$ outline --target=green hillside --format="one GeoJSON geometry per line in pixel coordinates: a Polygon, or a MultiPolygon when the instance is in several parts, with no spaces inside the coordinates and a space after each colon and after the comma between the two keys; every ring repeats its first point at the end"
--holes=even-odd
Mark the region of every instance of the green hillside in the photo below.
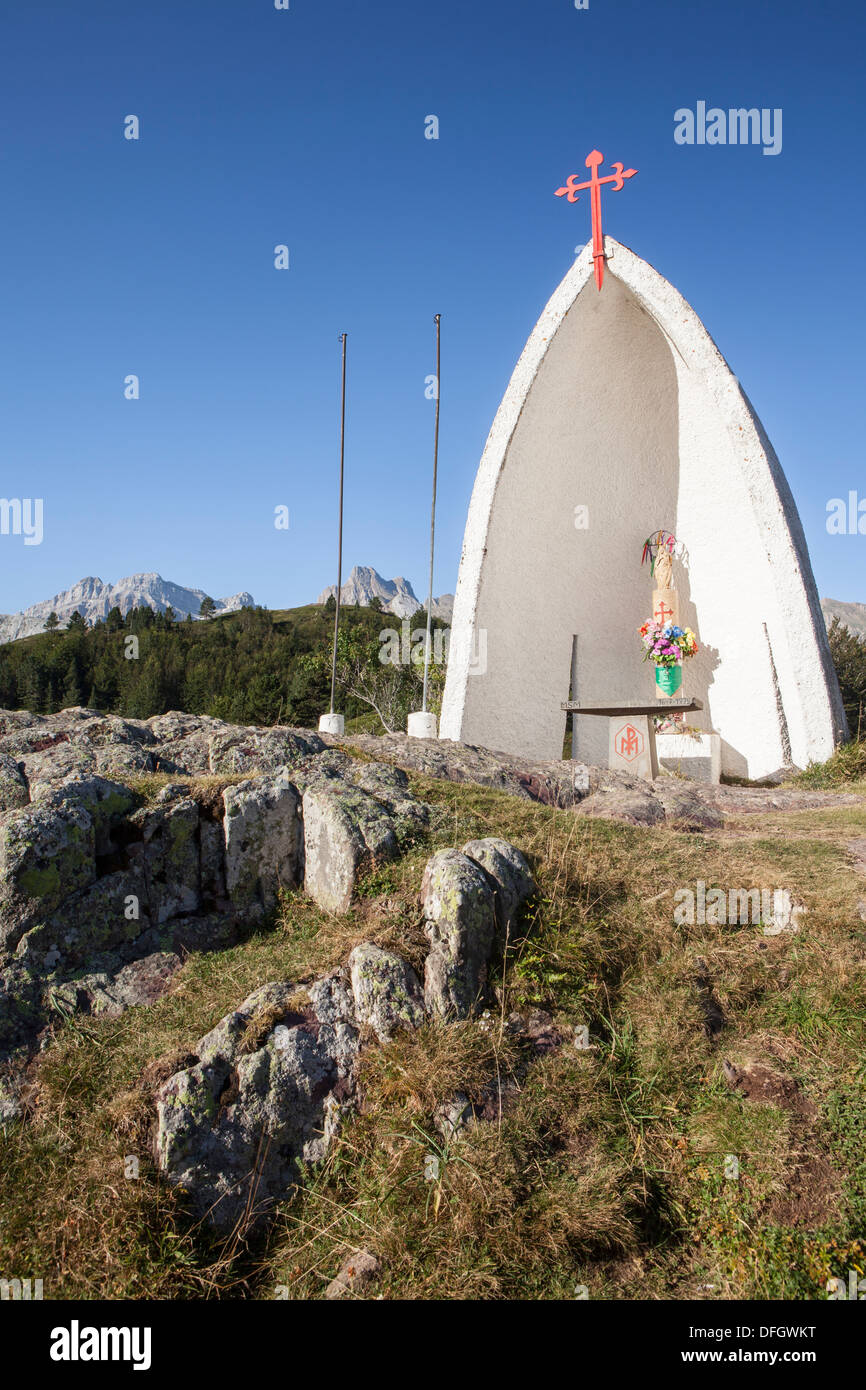
{"type": "MultiPolygon", "coordinates": [[[[115,609],[104,622],[36,635],[0,647],[0,707],[48,714],[76,704],[142,720],[175,708],[243,724],[315,726],[329,704],[333,607],[309,605],[291,610],[245,609],[207,622],[179,621],[146,608],[133,609],[125,618],[115,609]]],[[[379,635],[385,628],[400,632],[399,619],[371,608],[344,607],[341,614],[340,681],[341,707],[349,720],[381,731],[382,725],[369,702],[354,692],[353,672],[368,670],[379,685],[390,676],[390,701],[396,722],[403,721],[419,686],[416,668],[384,667],[379,660],[379,635]]],[[[423,612],[410,623],[413,632],[425,625],[423,612]]]]}

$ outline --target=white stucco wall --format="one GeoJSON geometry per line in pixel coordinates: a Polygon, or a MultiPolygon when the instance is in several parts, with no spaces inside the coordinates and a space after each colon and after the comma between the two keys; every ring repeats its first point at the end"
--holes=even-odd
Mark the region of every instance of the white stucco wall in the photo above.
{"type": "MultiPolygon", "coordinates": [[[[691,719],[721,734],[723,771],[756,777],[775,774],[790,759],[797,766],[829,756],[845,724],[799,518],[777,460],[744,394],[696,315],[672,286],[629,250],[607,237],[608,270],[601,295],[592,281],[591,247],[584,250],[550,300],[520,358],[488,438],[472,494],[458,581],[440,736],[534,757],[561,756],[573,636],[578,638],[578,698],[587,701],[653,697],[653,669],[642,663],[637,627],[651,612],[651,580],[639,563],[641,541],[658,527],[671,528],[689,549],[688,569],[675,565],[682,617],[696,630],[703,652],[686,669],[686,692],[704,700],[704,714],[691,719]],[[589,529],[575,528],[577,506],[589,507],[589,529]],[[486,670],[472,670],[473,655],[483,651],[486,633],[486,670]]],[[[578,722],[578,755],[590,763],[606,762],[606,721],[586,717],[578,722]]]]}

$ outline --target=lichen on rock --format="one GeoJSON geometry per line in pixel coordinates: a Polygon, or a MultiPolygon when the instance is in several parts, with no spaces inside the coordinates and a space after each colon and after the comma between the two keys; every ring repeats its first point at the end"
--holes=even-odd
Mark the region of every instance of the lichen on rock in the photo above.
{"type": "Polygon", "coordinates": [[[296,887],[301,882],[303,835],[300,813],[300,797],[285,770],[274,775],[246,781],[225,788],[223,795],[225,811],[223,822],[225,849],[225,880],[228,897],[235,908],[262,914],[275,908],[279,889],[296,887]]]}
{"type": "Polygon", "coordinates": [[[220,1231],[256,1229],[298,1180],[300,1163],[321,1160],[339,1124],[340,1111],[350,1091],[359,1042],[351,993],[343,979],[331,977],[310,990],[310,1014],[297,1022],[290,1006],[297,987],[289,982],[268,984],[256,991],[200,1041],[195,1050],[199,1060],[162,1084],[157,1096],[156,1160],[167,1179],[187,1192],[195,1209],[220,1231]],[[257,1048],[246,1052],[241,1045],[251,1022],[265,1012],[273,1024],[257,1048]],[[282,1007],[288,1021],[277,1022],[282,1007]]]}
{"type": "Polygon", "coordinates": [[[510,934],[520,910],[525,903],[536,894],[537,888],[527,861],[522,853],[503,839],[496,837],[488,837],[471,841],[464,845],[461,852],[481,867],[487,876],[494,892],[498,927],[504,936],[510,934]]]}
{"type": "Polygon", "coordinates": [[[356,946],[350,954],[348,963],[358,1023],[371,1027],[380,1041],[388,1041],[399,1028],[416,1028],[424,1022],[426,1015],[422,988],[415,970],[399,956],[367,942],[356,946]]]}
{"type": "Polygon", "coordinates": [[[431,944],[425,967],[424,995],[427,1008],[441,1018],[468,1018],[482,1001],[487,981],[487,972],[496,930],[496,910],[494,893],[484,869],[454,848],[436,853],[425,866],[420,894],[425,930],[431,944]]]}

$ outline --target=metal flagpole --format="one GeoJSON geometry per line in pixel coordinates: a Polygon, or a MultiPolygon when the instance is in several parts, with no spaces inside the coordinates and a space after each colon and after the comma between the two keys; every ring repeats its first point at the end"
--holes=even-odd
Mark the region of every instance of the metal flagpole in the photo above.
{"type": "Polygon", "coordinates": [[[331,684],[330,713],[334,713],[339,621],[340,617],[343,522],[344,467],[346,393],[346,352],[347,334],[343,332],[341,336],[342,348],[342,381],[341,404],[340,457],[338,543],[338,560],[335,619],[333,645],[331,684]]]}
{"type": "Polygon", "coordinates": [[[437,487],[440,402],[440,368],[441,360],[440,325],[441,315],[437,314],[433,317],[436,325],[436,392],[434,438],[432,502],[431,510],[429,580],[427,612],[424,671],[422,704],[422,713],[426,713],[429,669],[431,650],[431,633],[434,569],[435,518],[437,487]]]}

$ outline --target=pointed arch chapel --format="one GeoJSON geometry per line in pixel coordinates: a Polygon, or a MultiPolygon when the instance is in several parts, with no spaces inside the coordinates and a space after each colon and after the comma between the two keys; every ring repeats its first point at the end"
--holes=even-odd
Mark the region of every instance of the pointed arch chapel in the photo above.
{"type": "MultiPolygon", "coordinates": [[[[440,736],[532,758],[561,758],[566,716],[559,706],[571,697],[589,702],[653,699],[652,667],[643,663],[637,628],[651,612],[651,579],[639,562],[643,538],[661,526],[673,531],[687,548],[688,564],[675,566],[682,620],[695,630],[702,650],[685,668],[685,692],[703,700],[703,712],[688,719],[721,734],[722,772],[757,779],[826,759],[848,732],[802,526],[782,468],[748,399],[696,314],[671,284],[625,246],[606,236],[607,273],[601,294],[594,287],[591,245],[584,249],[547,304],[518,362],[488,437],[471,498],[457,586],[440,736]]],[[[583,762],[605,765],[608,737],[605,720],[577,717],[577,753],[583,762]]]]}

